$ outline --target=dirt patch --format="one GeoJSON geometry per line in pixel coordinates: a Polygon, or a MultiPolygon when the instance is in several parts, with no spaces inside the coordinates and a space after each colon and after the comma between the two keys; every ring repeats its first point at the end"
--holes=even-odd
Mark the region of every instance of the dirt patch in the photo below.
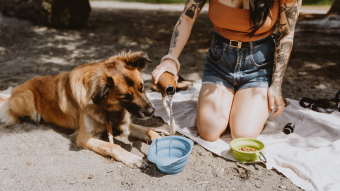
{"type": "MultiPolygon", "coordinates": [[[[36,125],[26,123],[10,128],[0,128],[0,159],[1,163],[0,172],[0,190],[138,190],[254,190],[300,190],[287,179],[275,171],[267,170],[261,166],[241,166],[214,156],[199,146],[195,145],[187,167],[183,172],[177,175],[169,176],[160,174],[153,165],[143,170],[137,169],[130,169],[119,163],[110,161],[89,151],[75,149],[71,141],[72,136],[65,133],[58,132],[45,125],[36,125]]],[[[178,12],[106,9],[98,9],[94,8],[90,20],[88,27],[82,30],[58,30],[40,26],[36,26],[26,22],[8,18],[0,17],[0,89],[4,89],[10,86],[14,86],[37,75],[53,74],[70,69],[77,65],[105,58],[117,53],[121,50],[145,50],[155,62],[146,68],[144,75],[146,81],[150,83],[150,73],[159,60],[167,51],[170,40],[172,28],[178,17],[178,12]]],[[[299,29],[297,33],[293,55],[287,72],[284,87],[284,96],[297,99],[303,96],[325,98],[334,96],[335,92],[340,89],[340,56],[339,52],[340,40],[337,34],[299,29]]],[[[203,14],[195,25],[192,36],[181,57],[182,67],[181,73],[187,78],[194,80],[200,79],[202,67],[209,43],[211,27],[206,14],[203,14]]],[[[148,145],[138,142],[124,143],[126,148],[140,154],[145,153],[148,145]],[[135,148],[141,148],[141,153],[135,148]]]]}

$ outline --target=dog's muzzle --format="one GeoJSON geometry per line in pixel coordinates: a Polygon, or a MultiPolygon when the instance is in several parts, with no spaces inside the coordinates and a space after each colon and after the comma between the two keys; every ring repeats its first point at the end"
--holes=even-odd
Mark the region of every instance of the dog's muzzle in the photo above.
{"type": "Polygon", "coordinates": [[[154,114],[155,110],[153,107],[146,107],[148,108],[139,110],[138,114],[139,112],[139,117],[143,118],[146,117],[150,117],[154,114]]]}
{"type": "Polygon", "coordinates": [[[140,107],[140,106],[136,104],[131,103],[129,104],[123,104],[123,107],[131,114],[138,118],[141,118],[150,117],[154,114],[155,110],[151,105],[149,106],[144,107],[140,107]]]}

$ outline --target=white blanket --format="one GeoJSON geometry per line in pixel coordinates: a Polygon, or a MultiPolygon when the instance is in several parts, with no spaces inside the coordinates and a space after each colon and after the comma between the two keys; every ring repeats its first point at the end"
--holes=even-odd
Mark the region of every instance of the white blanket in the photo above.
{"type": "MultiPolygon", "coordinates": [[[[293,100],[289,100],[289,104],[284,113],[280,116],[268,122],[266,127],[259,139],[265,143],[265,149],[264,153],[268,161],[266,165],[268,169],[274,168],[286,176],[295,184],[305,190],[332,191],[340,191],[340,113],[326,114],[319,113],[300,107],[297,101],[293,100]],[[283,127],[289,122],[294,123],[296,127],[293,134],[285,135],[282,131],[283,127]]],[[[215,142],[208,142],[201,139],[197,136],[195,127],[196,104],[201,84],[198,82],[189,90],[177,93],[173,99],[173,104],[175,120],[179,128],[178,132],[190,138],[208,150],[218,155],[227,159],[234,160],[228,153],[230,137],[224,137],[215,142]]],[[[162,117],[165,121],[169,121],[168,115],[162,104],[161,95],[157,93],[147,93],[149,97],[156,109],[156,114],[162,117]]]]}

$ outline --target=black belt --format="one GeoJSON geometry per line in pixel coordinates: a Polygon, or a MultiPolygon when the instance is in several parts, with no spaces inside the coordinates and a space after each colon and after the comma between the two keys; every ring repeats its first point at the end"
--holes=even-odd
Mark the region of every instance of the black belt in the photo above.
{"type": "Polygon", "coordinates": [[[262,43],[270,39],[274,39],[273,38],[271,35],[265,38],[258,40],[250,42],[244,42],[232,40],[227,39],[223,37],[216,33],[214,34],[218,37],[216,38],[221,38],[221,39],[223,42],[224,43],[231,47],[236,48],[244,48],[251,47],[251,45],[254,46],[262,43]]]}

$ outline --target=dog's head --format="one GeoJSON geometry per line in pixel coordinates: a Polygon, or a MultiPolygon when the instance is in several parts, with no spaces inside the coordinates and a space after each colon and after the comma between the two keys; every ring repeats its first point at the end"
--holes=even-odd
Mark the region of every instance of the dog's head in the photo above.
{"type": "Polygon", "coordinates": [[[124,52],[99,63],[96,69],[95,75],[91,77],[90,84],[90,95],[92,102],[107,111],[118,111],[122,109],[126,109],[133,115],[140,118],[150,116],[153,114],[154,110],[144,92],[144,84],[141,75],[141,71],[147,63],[152,62],[144,52],[124,52]]]}

